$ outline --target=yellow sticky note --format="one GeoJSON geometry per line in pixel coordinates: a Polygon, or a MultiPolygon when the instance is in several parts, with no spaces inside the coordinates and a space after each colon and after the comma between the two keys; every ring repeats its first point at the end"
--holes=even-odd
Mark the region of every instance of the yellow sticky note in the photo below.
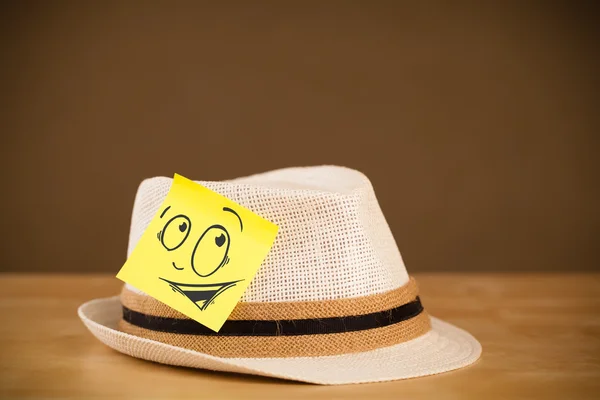
{"type": "Polygon", "coordinates": [[[215,331],[219,330],[230,314],[248,286],[272,246],[278,230],[277,226],[225,197],[175,173],[171,188],[163,203],[126,262],[117,275],[118,278],[215,331]]]}

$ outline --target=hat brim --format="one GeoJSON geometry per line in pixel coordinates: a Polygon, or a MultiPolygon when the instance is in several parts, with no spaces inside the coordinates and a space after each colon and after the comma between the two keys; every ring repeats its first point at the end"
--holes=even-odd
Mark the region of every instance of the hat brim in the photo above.
{"type": "Polygon", "coordinates": [[[457,369],[474,363],[481,355],[481,345],[472,335],[448,323],[432,317],[432,330],[422,336],[407,342],[366,352],[319,357],[271,358],[222,358],[187,349],[181,348],[128,334],[118,330],[117,324],[123,314],[119,297],[115,297],[92,300],[79,307],[78,315],[94,336],[108,346],[120,352],[134,357],[166,364],[196,368],[259,375],[318,384],[342,384],[361,383],[396,380],[436,374],[457,369]]]}

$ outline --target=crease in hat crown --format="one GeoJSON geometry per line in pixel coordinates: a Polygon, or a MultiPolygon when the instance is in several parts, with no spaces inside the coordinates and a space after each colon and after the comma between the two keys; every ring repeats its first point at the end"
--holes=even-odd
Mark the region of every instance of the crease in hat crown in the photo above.
{"type": "MultiPolygon", "coordinates": [[[[279,233],[272,248],[240,301],[249,302],[313,301],[359,297],[386,292],[405,285],[409,278],[396,243],[378,203],[371,183],[366,176],[355,170],[337,166],[287,168],[221,182],[202,181],[198,183],[238,203],[279,226],[279,233]]],[[[128,250],[130,254],[162,203],[171,186],[172,178],[157,177],[144,180],[140,185],[135,199],[131,224],[128,250]]]]}

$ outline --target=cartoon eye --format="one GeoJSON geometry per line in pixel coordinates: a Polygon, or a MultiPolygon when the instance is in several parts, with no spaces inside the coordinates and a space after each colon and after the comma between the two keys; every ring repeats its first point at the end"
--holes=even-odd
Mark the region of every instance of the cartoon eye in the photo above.
{"type": "Polygon", "coordinates": [[[169,251],[179,248],[185,241],[189,235],[191,228],[191,221],[186,215],[177,215],[169,220],[164,227],[160,236],[162,245],[169,251]]]}
{"type": "Polygon", "coordinates": [[[211,275],[224,265],[227,259],[227,255],[230,244],[230,237],[226,229],[220,225],[213,225],[204,232],[198,241],[194,249],[191,262],[194,272],[201,277],[206,277],[211,275]]]}

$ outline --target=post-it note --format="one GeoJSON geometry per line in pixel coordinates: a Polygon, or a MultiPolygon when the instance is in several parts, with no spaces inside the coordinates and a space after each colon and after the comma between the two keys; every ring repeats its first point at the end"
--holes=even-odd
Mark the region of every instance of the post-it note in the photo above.
{"type": "Polygon", "coordinates": [[[122,280],[213,330],[218,331],[231,313],[259,268],[274,242],[279,227],[223,196],[175,173],[171,188],[159,210],[150,223],[126,262],[116,276],[122,280]]]}

